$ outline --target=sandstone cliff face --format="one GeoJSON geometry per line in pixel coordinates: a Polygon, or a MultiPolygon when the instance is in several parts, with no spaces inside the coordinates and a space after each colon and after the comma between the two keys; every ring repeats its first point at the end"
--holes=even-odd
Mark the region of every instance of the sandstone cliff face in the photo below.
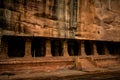
{"type": "Polygon", "coordinates": [[[81,39],[100,40],[116,41],[120,41],[120,0],[1,0],[0,3],[0,25],[1,35],[9,35],[32,36],[42,36],[49,37],[66,38],[81,39]]]}

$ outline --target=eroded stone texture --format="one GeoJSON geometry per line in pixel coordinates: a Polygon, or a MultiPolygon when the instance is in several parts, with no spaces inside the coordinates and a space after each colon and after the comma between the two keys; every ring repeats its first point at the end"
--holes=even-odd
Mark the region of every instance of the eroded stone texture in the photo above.
{"type": "Polygon", "coordinates": [[[41,36],[63,38],[68,38],[83,39],[102,40],[119,41],[120,39],[120,30],[119,26],[120,22],[120,14],[119,10],[120,4],[120,0],[28,0],[18,0],[20,1],[12,0],[2,0],[4,1],[0,1],[0,15],[1,13],[0,20],[0,25],[2,31],[3,29],[3,34],[16,35],[16,33],[19,35],[26,36],[24,35],[37,36],[41,36]]]}
{"type": "Polygon", "coordinates": [[[120,25],[119,27],[120,21],[120,0],[1,0],[0,3],[0,59],[0,72],[9,71],[25,70],[30,71],[52,71],[64,69],[71,69],[76,68],[80,70],[86,70],[92,68],[92,69],[97,68],[103,68],[108,66],[108,68],[115,65],[119,67],[120,43],[120,25]]]}

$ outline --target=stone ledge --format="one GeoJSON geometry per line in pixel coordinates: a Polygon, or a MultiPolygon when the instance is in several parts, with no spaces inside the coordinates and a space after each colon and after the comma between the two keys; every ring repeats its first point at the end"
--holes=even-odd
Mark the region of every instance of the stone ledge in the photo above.
{"type": "Polygon", "coordinates": [[[116,60],[120,57],[116,56],[97,56],[93,58],[94,61],[105,60],[116,60]]]}
{"type": "Polygon", "coordinates": [[[4,59],[0,60],[0,65],[7,64],[17,64],[30,63],[42,63],[46,62],[50,63],[57,62],[67,62],[72,61],[73,62],[74,61],[74,57],[40,57],[38,58],[26,58],[28,59],[24,58],[18,58],[8,59],[4,59]]]}

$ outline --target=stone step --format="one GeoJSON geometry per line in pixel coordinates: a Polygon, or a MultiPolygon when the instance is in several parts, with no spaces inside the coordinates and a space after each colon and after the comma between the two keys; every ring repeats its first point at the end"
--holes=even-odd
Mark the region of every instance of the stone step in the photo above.
{"type": "Polygon", "coordinates": [[[97,66],[105,68],[110,67],[116,66],[120,64],[119,63],[117,60],[107,59],[109,60],[104,59],[102,60],[95,61],[97,65],[97,66]]]}
{"type": "Polygon", "coordinates": [[[77,58],[76,61],[76,68],[79,69],[83,70],[88,69],[95,69],[97,67],[93,64],[92,63],[88,58],[77,58]]]}

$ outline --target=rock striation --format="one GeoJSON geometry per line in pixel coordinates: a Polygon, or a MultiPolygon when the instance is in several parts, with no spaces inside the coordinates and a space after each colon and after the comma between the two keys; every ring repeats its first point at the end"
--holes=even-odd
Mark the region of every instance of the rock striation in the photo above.
{"type": "Polygon", "coordinates": [[[18,0],[4,0],[0,1],[0,29],[2,34],[0,35],[14,35],[27,36],[25,35],[34,36],[54,37],[56,38],[66,38],[79,39],[96,40],[115,41],[120,41],[120,0],[18,0]]]}

